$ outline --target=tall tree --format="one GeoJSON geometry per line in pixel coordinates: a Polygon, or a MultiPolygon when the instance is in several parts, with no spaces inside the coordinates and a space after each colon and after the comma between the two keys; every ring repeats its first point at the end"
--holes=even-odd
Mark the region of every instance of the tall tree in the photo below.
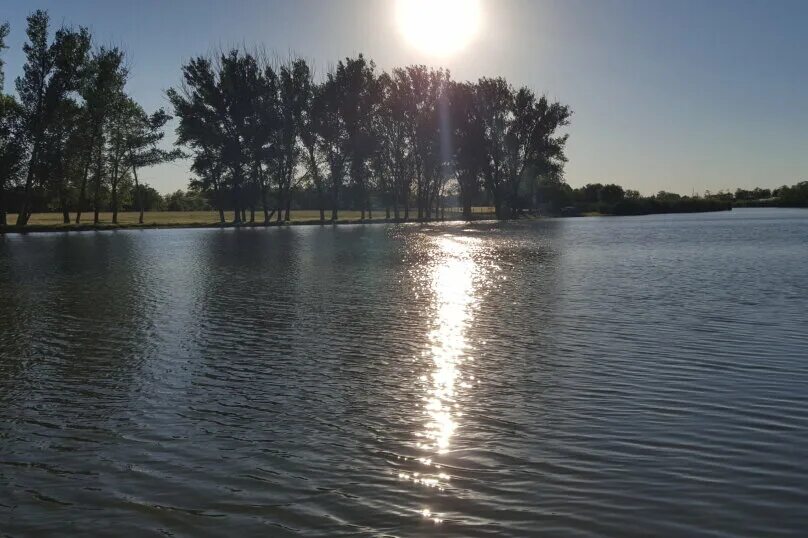
{"type": "Polygon", "coordinates": [[[279,90],[280,126],[277,144],[280,168],[279,181],[279,206],[278,221],[281,221],[281,210],[285,211],[284,220],[288,221],[290,217],[291,201],[291,191],[301,155],[301,137],[304,119],[308,103],[311,79],[310,70],[306,62],[300,58],[280,67],[279,90]]]}
{"type": "Polygon", "coordinates": [[[0,26],[0,226],[7,226],[7,198],[6,194],[12,182],[18,178],[21,172],[25,155],[25,148],[23,134],[23,110],[12,96],[3,94],[3,52],[6,47],[5,40],[9,32],[9,26],[7,22],[0,26]]]}
{"type": "Polygon", "coordinates": [[[400,218],[400,208],[403,204],[404,220],[409,217],[409,194],[411,190],[414,166],[412,139],[413,132],[408,121],[409,81],[406,71],[402,69],[396,69],[391,74],[383,73],[379,79],[380,106],[375,123],[375,131],[379,144],[379,151],[384,167],[390,175],[390,196],[396,221],[400,218]]]}
{"type": "Polygon", "coordinates": [[[335,222],[338,218],[338,211],[340,191],[343,185],[347,162],[350,156],[349,151],[349,135],[346,124],[345,115],[346,92],[348,87],[346,79],[346,65],[341,60],[334,71],[328,73],[324,82],[318,88],[315,107],[321,113],[317,125],[320,150],[327,165],[331,195],[331,219],[335,222]]]}
{"type": "Polygon", "coordinates": [[[45,127],[43,131],[42,156],[39,161],[39,175],[42,183],[56,196],[63,215],[63,223],[69,223],[67,163],[76,149],[70,146],[70,141],[76,130],[82,128],[80,118],[81,108],[76,98],[87,70],[91,38],[88,30],[83,28],[76,31],[62,29],[57,32],[52,46],[54,71],[47,88],[45,98],[45,127]]]}
{"type": "Polygon", "coordinates": [[[524,179],[534,184],[539,176],[560,175],[566,160],[564,149],[568,135],[556,135],[557,130],[569,124],[571,109],[556,102],[552,103],[544,96],[537,99],[534,93],[527,88],[522,88],[514,93],[511,113],[505,137],[505,167],[507,172],[508,208],[513,215],[518,210],[520,191],[524,179]]]}
{"type": "Polygon", "coordinates": [[[45,112],[45,96],[48,81],[53,71],[53,51],[48,44],[48,35],[49,17],[45,11],[39,10],[28,17],[26,33],[28,40],[22,48],[27,58],[23,68],[23,76],[15,80],[29,142],[31,146],[29,161],[24,187],[24,200],[17,219],[17,225],[26,225],[30,216],[30,200],[40,153],[46,123],[45,112]]]}
{"type": "Polygon", "coordinates": [[[472,219],[472,206],[475,195],[479,192],[481,175],[485,163],[484,128],[476,106],[475,85],[470,83],[452,83],[449,92],[452,128],[453,168],[458,185],[463,215],[465,219],[472,219]]]}
{"type": "Polygon", "coordinates": [[[300,130],[300,139],[303,147],[306,175],[315,188],[318,209],[321,223],[325,221],[325,189],[323,173],[321,167],[320,148],[322,144],[319,134],[321,130],[319,123],[324,117],[324,100],[319,97],[321,91],[314,82],[311,69],[302,81],[299,88],[302,104],[302,110],[300,130]]]}
{"type": "Polygon", "coordinates": [[[11,187],[23,175],[26,153],[26,147],[24,137],[24,115],[22,109],[13,97],[0,93],[0,226],[7,226],[8,198],[7,194],[11,187]]]}
{"type": "Polygon", "coordinates": [[[364,219],[366,210],[370,211],[369,183],[371,179],[370,172],[370,160],[375,150],[376,140],[372,129],[374,115],[377,111],[376,99],[378,95],[376,88],[377,80],[374,72],[375,66],[372,61],[367,61],[361,53],[357,58],[348,58],[338,68],[338,75],[342,78],[344,85],[344,98],[342,110],[347,138],[346,149],[349,153],[350,165],[350,177],[355,187],[362,219],[364,219]]]}
{"type": "Polygon", "coordinates": [[[93,178],[93,199],[94,223],[98,224],[101,205],[102,186],[104,187],[106,171],[105,150],[110,119],[113,115],[114,107],[121,97],[128,72],[123,63],[124,55],[120,49],[101,47],[93,55],[88,68],[88,72],[82,92],[85,100],[85,119],[88,136],[85,154],[84,168],[81,179],[76,220],[79,224],[86,200],[86,191],[91,169],[93,178]]]}
{"type": "Polygon", "coordinates": [[[485,185],[493,200],[497,218],[502,219],[506,217],[505,202],[508,196],[507,188],[508,175],[506,165],[506,137],[509,124],[513,98],[513,93],[509,84],[502,78],[489,79],[484,77],[477,83],[476,92],[476,104],[483,130],[483,146],[485,158],[482,171],[485,185]]]}

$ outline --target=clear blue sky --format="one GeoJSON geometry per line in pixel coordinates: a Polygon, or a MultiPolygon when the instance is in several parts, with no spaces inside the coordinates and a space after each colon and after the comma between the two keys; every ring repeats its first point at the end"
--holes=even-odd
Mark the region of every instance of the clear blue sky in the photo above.
{"type": "MultiPolygon", "coordinates": [[[[726,188],[790,184],[808,177],[808,5],[807,1],[643,0],[484,0],[485,17],[481,34],[467,49],[438,63],[449,67],[457,80],[500,75],[571,105],[575,112],[570,132],[567,179],[574,186],[594,181],[613,182],[648,193],[663,189],[685,193],[726,188]]],[[[11,22],[10,50],[6,52],[6,89],[10,91],[21,68],[25,16],[35,8],[48,9],[55,24],[89,25],[98,43],[121,45],[127,51],[132,74],[128,89],[147,109],[167,105],[164,90],[178,82],[182,61],[220,46],[260,44],[284,56],[292,51],[313,61],[321,73],[342,56],[363,52],[384,69],[410,63],[437,63],[408,46],[396,31],[392,0],[215,1],[211,0],[131,1],[101,0],[3,0],[0,19],[11,22]]],[[[187,162],[148,170],[146,180],[163,192],[185,187],[188,177],[187,162]]]]}

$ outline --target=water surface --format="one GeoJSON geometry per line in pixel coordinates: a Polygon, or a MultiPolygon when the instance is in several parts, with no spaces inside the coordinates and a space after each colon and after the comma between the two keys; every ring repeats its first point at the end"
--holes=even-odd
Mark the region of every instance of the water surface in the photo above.
{"type": "Polygon", "coordinates": [[[551,220],[502,224],[380,225],[248,230],[146,230],[0,236],[0,530],[4,536],[293,536],[800,536],[808,521],[808,211],[753,209],[714,214],[551,220]]]}

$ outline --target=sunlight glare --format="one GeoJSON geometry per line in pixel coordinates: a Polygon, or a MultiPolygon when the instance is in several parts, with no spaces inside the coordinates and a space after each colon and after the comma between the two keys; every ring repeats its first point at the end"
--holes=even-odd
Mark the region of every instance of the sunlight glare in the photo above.
{"type": "Polygon", "coordinates": [[[433,56],[447,56],[457,52],[469,45],[479,32],[482,16],[481,0],[397,0],[396,9],[396,20],[400,32],[409,43],[420,51],[433,56]]]}

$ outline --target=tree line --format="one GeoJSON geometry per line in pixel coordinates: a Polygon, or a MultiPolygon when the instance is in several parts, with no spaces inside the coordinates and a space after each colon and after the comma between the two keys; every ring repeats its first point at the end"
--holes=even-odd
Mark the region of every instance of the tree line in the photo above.
{"type": "MultiPolygon", "coordinates": [[[[138,172],[143,168],[171,160],[182,155],[179,151],[166,151],[159,147],[165,125],[171,117],[162,109],[149,114],[124,91],[129,74],[123,53],[118,47],[94,46],[92,36],[86,28],[61,27],[51,34],[49,15],[40,9],[27,18],[27,40],[23,47],[25,59],[22,75],[15,80],[16,96],[4,93],[3,63],[0,63],[0,225],[7,225],[9,209],[17,212],[16,226],[25,226],[35,208],[52,208],[62,212],[64,224],[71,221],[71,211],[75,213],[75,222],[80,223],[84,212],[93,211],[93,222],[98,223],[100,210],[110,208],[115,223],[119,209],[128,206],[143,211],[142,194],[147,190],[138,183],[138,172]]],[[[9,33],[9,25],[0,25],[0,59],[9,33]]]]}
{"type": "Polygon", "coordinates": [[[497,218],[511,218],[529,210],[573,214],[593,211],[615,214],[725,209],[730,204],[805,204],[804,183],[771,191],[762,189],[686,197],[664,192],[647,198],[617,185],[595,183],[572,189],[563,178],[571,108],[524,87],[516,88],[501,77],[462,82],[454,80],[446,69],[415,65],[383,71],[361,54],[341,60],[321,76],[302,58],[281,59],[241,48],[196,57],[183,64],[179,81],[166,95],[176,121],[176,149],[162,149],[164,130],[172,117],[164,108],[148,113],[125,91],[129,73],[124,54],[119,48],[95,45],[88,29],[62,26],[52,33],[48,13],[38,10],[28,17],[22,74],[15,81],[16,95],[5,94],[2,56],[10,26],[0,24],[0,225],[7,225],[7,213],[17,213],[16,226],[25,225],[34,211],[60,211],[65,223],[80,223],[84,213],[92,211],[95,224],[101,211],[111,211],[114,224],[119,210],[143,212],[158,209],[215,209],[224,223],[232,213],[232,223],[287,221],[293,208],[319,209],[320,221],[337,220],[341,209],[359,210],[363,220],[382,208],[387,219],[399,220],[440,218],[448,199],[461,206],[464,218],[472,218],[472,205],[493,206],[497,218]],[[138,180],[141,169],[188,156],[192,175],[188,192],[163,196],[138,180]]]}
{"type": "Polygon", "coordinates": [[[196,57],[182,67],[182,84],[167,91],[178,121],[178,143],[193,155],[194,187],[207,194],[224,223],[226,208],[233,210],[233,222],[256,222],[256,212],[264,222],[289,220],[293,193],[310,191],[321,220],[336,220],[347,190],[354,208],[371,218],[374,206],[384,208],[387,219],[433,219],[440,214],[448,189],[457,189],[465,217],[471,217],[472,204],[484,190],[498,218],[508,218],[536,202],[529,197],[542,176],[563,177],[565,135],[558,131],[569,124],[571,109],[525,88],[516,89],[501,78],[484,78],[474,83],[453,81],[448,71],[418,65],[382,71],[362,55],[342,60],[319,81],[305,59],[271,60],[266,55],[233,49],[217,55],[196,57]]]}
{"type": "Polygon", "coordinates": [[[28,17],[23,74],[15,80],[16,96],[2,94],[0,165],[0,213],[3,225],[10,207],[18,212],[17,225],[25,225],[34,209],[45,207],[60,210],[67,224],[72,210],[78,223],[84,212],[92,210],[97,223],[99,212],[109,207],[116,221],[119,208],[134,206],[143,211],[145,190],[138,182],[138,170],[188,154],[191,160],[191,188],[205,197],[224,222],[229,211],[234,223],[277,220],[289,220],[292,207],[303,201],[319,211],[321,220],[337,219],[340,208],[350,207],[371,218],[374,209],[384,208],[387,219],[437,218],[450,191],[458,195],[466,218],[475,203],[492,204],[498,218],[508,218],[537,205],[536,190],[543,177],[563,181],[567,135],[559,132],[570,123],[571,109],[525,88],[515,88],[502,78],[483,78],[476,82],[455,82],[447,70],[415,65],[382,71],[362,55],[344,59],[318,78],[308,61],[298,57],[282,61],[259,52],[237,49],[193,58],[182,66],[181,82],[166,93],[177,121],[177,149],[168,152],[159,147],[169,115],[162,109],[148,115],[124,90],[129,73],[123,52],[116,47],[94,46],[87,28],[61,27],[51,37],[47,12],[37,11],[28,17]]]}

